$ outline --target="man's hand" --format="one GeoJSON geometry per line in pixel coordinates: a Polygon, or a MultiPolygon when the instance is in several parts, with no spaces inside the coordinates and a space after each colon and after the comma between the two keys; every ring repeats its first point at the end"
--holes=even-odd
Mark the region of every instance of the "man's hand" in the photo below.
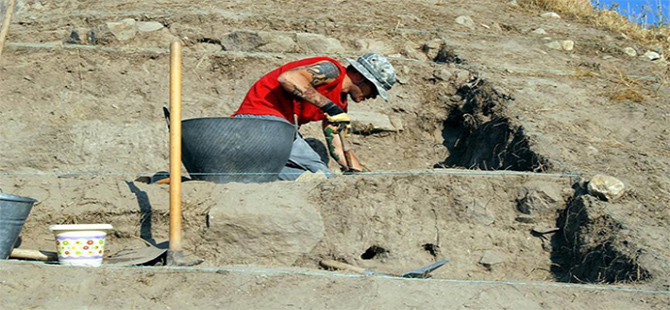
{"type": "Polygon", "coordinates": [[[345,132],[350,126],[350,122],[351,122],[350,118],[343,109],[336,105],[332,102],[329,102],[321,108],[325,115],[328,123],[333,125],[337,127],[336,133],[341,133],[345,132]]]}
{"type": "Polygon", "coordinates": [[[371,170],[365,166],[361,164],[359,159],[354,154],[353,150],[347,150],[343,152],[345,153],[345,157],[348,167],[341,167],[341,171],[342,170],[344,174],[355,174],[365,172],[370,172],[371,170]]]}

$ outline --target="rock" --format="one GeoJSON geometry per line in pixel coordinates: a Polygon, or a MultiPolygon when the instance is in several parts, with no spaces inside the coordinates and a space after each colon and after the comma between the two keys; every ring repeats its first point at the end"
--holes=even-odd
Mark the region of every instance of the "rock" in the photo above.
{"type": "Polygon", "coordinates": [[[472,30],[474,30],[476,26],[473,20],[468,16],[460,16],[455,19],[455,21],[456,23],[466,27],[472,30]]]}
{"type": "Polygon", "coordinates": [[[499,33],[502,32],[503,32],[503,30],[499,23],[495,22],[491,26],[493,30],[499,33]]]}
{"type": "Polygon", "coordinates": [[[547,32],[542,28],[538,28],[534,30],[531,33],[538,35],[547,35],[547,32]]]}
{"type": "Polygon", "coordinates": [[[544,45],[552,49],[562,50],[563,48],[560,42],[556,41],[552,41],[552,42],[547,43],[544,45]]]}
{"type": "Polygon", "coordinates": [[[507,255],[501,252],[495,251],[486,251],[482,256],[479,261],[480,265],[481,264],[488,269],[491,270],[494,265],[505,263],[508,259],[507,255]]]}
{"type": "MultiPolygon", "coordinates": [[[[275,192],[264,191],[261,185],[242,186],[241,184],[229,184],[234,190],[247,193],[247,199],[221,197],[209,211],[208,216],[208,229],[205,235],[205,241],[220,248],[230,260],[239,263],[250,261],[260,264],[272,264],[291,265],[298,259],[311,252],[316,245],[324,236],[325,230],[322,218],[316,206],[310,203],[305,190],[288,188],[279,195],[275,192]]],[[[245,197],[243,194],[235,197],[245,197]]]]}
{"type": "Polygon", "coordinates": [[[464,220],[476,224],[485,225],[487,226],[492,224],[495,222],[495,218],[489,213],[484,204],[476,200],[470,198],[456,197],[454,199],[454,204],[458,209],[462,210],[459,215],[464,220]]]}
{"type": "Polygon", "coordinates": [[[425,54],[421,52],[421,45],[419,45],[413,42],[409,41],[408,41],[404,44],[403,44],[400,50],[400,54],[405,57],[407,58],[421,60],[427,60],[426,56],[425,54]]]}
{"type": "Polygon", "coordinates": [[[623,52],[627,55],[631,57],[636,57],[637,55],[637,53],[635,49],[631,47],[627,47],[623,49],[623,52]]]}
{"type": "Polygon", "coordinates": [[[570,40],[562,40],[564,41],[560,41],[561,46],[563,50],[568,51],[570,51],[574,49],[574,41],[570,40]]]}
{"type": "Polygon", "coordinates": [[[455,77],[455,78],[454,82],[457,88],[461,86],[470,81],[471,75],[470,71],[459,69],[454,69],[452,73],[455,77]]]}
{"type": "Polygon", "coordinates": [[[137,30],[140,32],[151,32],[159,30],[164,28],[164,25],[158,22],[137,22],[136,27],[137,25],[137,30]]]}
{"type": "Polygon", "coordinates": [[[551,19],[561,19],[560,15],[554,12],[547,12],[540,15],[540,16],[544,18],[551,19]]]}
{"type": "Polygon", "coordinates": [[[388,132],[397,132],[398,130],[391,122],[389,117],[387,115],[379,113],[371,112],[349,111],[348,115],[349,114],[352,120],[351,126],[354,133],[368,134],[387,131],[388,132]]]}
{"type": "Polygon", "coordinates": [[[404,125],[402,119],[398,117],[393,116],[389,116],[390,121],[394,128],[395,128],[399,131],[403,131],[404,129],[404,125]]]}
{"type": "Polygon", "coordinates": [[[510,0],[508,3],[508,5],[515,7],[518,7],[519,5],[517,1],[518,0],[510,0]]]}
{"type": "Polygon", "coordinates": [[[421,46],[421,49],[428,58],[428,59],[433,60],[437,57],[439,51],[442,46],[446,45],[444,41],[440,39],[435,39],[425,43],[421,46]]]}
{"type": "Polygon", "coordinates": [[[294,52],[298,51],[298,46],[295,39],[295,33],[279,32],[250,31],[245,30],[228,33],[221,38],[221,44],[226,51],[251,51],[274,52],[294,52]]]}
{"type": "Polygon", "coordinates": [[[449,70],[445,68],[441,68],[439,69],[435,69],[433,73],[433,76],[435,80],[442,81],[448,81],[450,80],[452,76],[452,72],[449,70]]]}
{"type": "Polygon", "coordinates": [[[82,42],[82,40],[80,36],[78,31],[74,30],[70,33],[70,34],[64,41],[65,44],[81,44],[82,42]]]}
{"type": "Polygon", "coordinates": [[[298,177],[295,181],[298,182],[304,182],[319,181],[323,181],[327,180],[327,175],[326,177],[325,173],[320,170],[319,170],[315,173],[313,173],[309,171],[306,171],[298,177]]]}
{"type": "Polygon", "coordinates": [[[587,187],[589,194],[599,198],[605,201],[613,201],[619,198],[624,194],[625,190],[625,185],[619,180],[611,176],[597,174],[589,180],[587,187]]]}
{"type": "Polygon", "coordinates": [[[357,39],[354,44],[357,49],[361,52],[366,53],[370,52],[385,55],[391,54],[394,50],[393,48],[388,46],[385,42],[376,40],[368,39],[357,39]]]}
{"type": "Polygon", "coordinates": [[[109,22],[105,24],[105,28],[119,41],[127,41],[132,39],[136,36],[137,30],[136,25],[136,21],[133,19],[125,19],[119,22],[109,22]]]}
{"type": "Polygon", "coordinates": [[[591,145],[587,145],[585,149],[587,153],[588,154],[592,156],[595,155],[599,153],[599,150],[593,146],[591,145]]]}
{"type": "Polygon", "coordinates": [[[343,52],[344,50],[339,40],[332,38],[326,37],[322,35],[309,33],[296,33],[296,41],[298,46],[303,52],[312,53],[330,53],[343,52]]]}
{"type": "Polygon", "coordinates": [[[642,56],[652,61],[657,60],[661,58],[661,55],[658,53],[652,51],[648,51],[642,56]]]}
{"type": "Polygon", "coordinates": [[[532,215],[553,212],[561,208],[562,196],[559,189],[554,184],[536,181],[527,183],[519,192],[519,196],[517,198],[517,210],[522,213],[532,215]]]}

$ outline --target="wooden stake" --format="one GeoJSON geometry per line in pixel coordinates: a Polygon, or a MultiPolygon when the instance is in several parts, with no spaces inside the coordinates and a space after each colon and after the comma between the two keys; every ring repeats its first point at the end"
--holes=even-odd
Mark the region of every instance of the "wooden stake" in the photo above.
{"type": "Polygon", "coordinates": [[[173,42],[170,47],[170,138],[170,212],[169,245],[168,257],[171,253],[176,254],[182,251],[182,237],[181,182],[181,122],[182,118],[181,113],[181,82],[182,68],[181,45],[179,42],[173,42]]]}
{"type": "Polygon", "coordinates": [[[8,4],[7,9],[3,23],[2,28],[0,31],[0,57],[2,54],[2,52],[4,48],[4,44],[8,33],[9,27],[12,17],[15,5],[15,0],[9,0],[8,4]]]}

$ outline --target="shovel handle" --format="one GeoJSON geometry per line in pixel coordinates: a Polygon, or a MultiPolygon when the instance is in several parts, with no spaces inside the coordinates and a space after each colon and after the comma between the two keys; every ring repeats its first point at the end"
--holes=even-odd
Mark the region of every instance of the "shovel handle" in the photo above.
{"type": "Polygon", "coordinates": [[[181,159],[182,155],[181,151],[181,113],[182,69],[181,44],[175,40],[170,46],[170,113],[172,114],[170,118],[170,167],[169,171],[170,181],[170,206],[169,247],[170,252],[182,252],[182,226],[181,173],[181,159]]]}
{"type": "Polygon", "coordinates": [[[56,252],[46,251],[35,250],[19,249],[13,249],[9,256],[10,258],[23,259],[37,260],[42,261],[58,261],[58,256],[56,252]]]}
{"type": "Polygon", "coordinates": [[[363,268],[354,266],[349,264],[333,260],[328,259],[320,260],[320,264],[325,267],[341,270],[345,270],[354,272],[356,273],[365,275],[372,274],[372,272],[363,268]]]}

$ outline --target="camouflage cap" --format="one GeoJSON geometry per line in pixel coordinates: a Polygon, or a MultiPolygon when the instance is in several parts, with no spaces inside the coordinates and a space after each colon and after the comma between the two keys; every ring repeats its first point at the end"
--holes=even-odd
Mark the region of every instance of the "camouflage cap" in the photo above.
{"type": "Polygon", "coordinates": [[[346,59],[350,64],[368,80],[372,82],[383,99],[388,101],[388,96],[387,91],[391,89],[396,82],[396,77],[395,70],[387,58],[381,55],[373,53],[369,53],[360,57],[356,60],[350,59],[346,59]]]}

